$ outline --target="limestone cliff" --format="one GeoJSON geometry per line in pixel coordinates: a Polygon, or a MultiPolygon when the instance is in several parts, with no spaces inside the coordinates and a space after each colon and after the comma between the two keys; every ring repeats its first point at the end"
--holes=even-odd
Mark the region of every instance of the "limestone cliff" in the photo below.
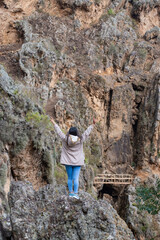
{"type": "MultiPolygon", "coordinates": [[[[154,224],[154,219],[148,223],[147,227],[150,231],[139,231],[143,222],[135,224],[136,215],[132,209],[132,200],[131,193],[137,185],[145,180],[147,184],[151,184],[149,180],[160,176],[160,67],[160,0],[67,0],[16,0],[2,0],[0,4],[0,20],[1,24],[0,35],[0,230],[2,237],[20,239],[53,239],[54,231],[48,236],[38,230],[38,223],[33,222],[36,226],[35,237],[25,237],[28,231],[26,227],[16,227],[17,215],[11,214],[21,209],[15,209],[15,203],[20,196],[15,194],[18,187],[30,192],[28,198],[35,196],[30,211],[37,205],[36,199],[44,190],[48,196],[47,187],[52,188],[51,184],[55,186],[60,183],[66,185],[66,175],[63,167],[59,165],[60,151],[61,146],[47,115],[51,115],[66,133],[70,125],[76,125],[82,133],[92,121],[93,116],[97,121],[96,126],[84,148],[86,166],[82,169],[80,179],[80,189],[86,191],[95,196],[99,194],[93,184],[94,177],[105,170],[109,173],[132,173],[140,180],[133,183],[132,190],[120,187],[104,186],[101,190],[102,195],[109,194],[113,205],[129,226],[137,239],[151,239],[155,237],[160,228],[159,224],[154,224]],[[30,182],[28,189],[24,181],[30,182]],[[125,201],[127,208],[123,209],[125,201]],[[32,183],[34,190],[30,188],[32,183]],[[10,188],[11,182],[14,187],[10,188]]],[[[66,239],[126,239],[124,235],[120,236],[111,234],[111,232],[96,227],[95,236],[91,229],[86,238],[76,230],[80,223],[73,221],[74,229],[66,226],[74,234],[66,239]]],[[[81,214],[81,203],[77,206],[73,203],[80,215],[85,225],[88,218],[81,214]]],[[[119,232],[115,222],[118,215],[113,214],[111,208],[110,213],[114,215],[113,224],[119,232]]],[[[147,221],[149,216],[146,212],[141,220],[147,221]]],[[[103,204],[103,210],[108,208],[107,202],[103,204]]],[[[67,204],[71,205],[70,200],[65,196],[67,204]]],[[[45,216],[38,221],[45,222],[45,216]]],[[[57,235],[56,239],[65,239],[57,235]]],[[[51,226],[56,219],[51,219],[51,226]]],[[[125,226],[121,231],[128,231],[125,226]]],[[[95,202],[96,207],[101,203],[95,202]]],[[[59,198],[55,195],[55,202],[59,198]]],[[[20,223],[24,220],[22,216],[20,223]]]]}

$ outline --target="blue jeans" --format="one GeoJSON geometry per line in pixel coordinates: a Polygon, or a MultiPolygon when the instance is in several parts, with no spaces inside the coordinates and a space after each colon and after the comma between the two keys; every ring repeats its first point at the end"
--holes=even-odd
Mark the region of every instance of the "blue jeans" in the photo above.
{"type": "Polygon", "coordinates": [[[65,165],[68,177],[68,186],[69,192],[73,192],[72,184],[74,181],[74,193],[78,193],[79,179],[79,177],[81,166],[77,166],[65,165]]]}

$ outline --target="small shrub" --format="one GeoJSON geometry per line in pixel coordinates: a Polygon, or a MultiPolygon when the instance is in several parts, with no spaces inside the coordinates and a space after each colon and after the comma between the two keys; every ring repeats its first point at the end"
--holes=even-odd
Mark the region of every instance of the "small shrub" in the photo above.
{"type": "Polygon", "coordinates": [[[87,166],[89,163],[89,158],[87,157],[86,156],[84,161],[87,166]]]}
{"type": "Polygon", "coordinates": [[[26,114],[26,118],[25,118],[27,122],[31,122],[35,127],[48,130],[52,131],[54,129],[53,125],[50,120],[48,116],[44,114],[40,114],[39,112],[29,112],[26,114]]]}
{"type": "Polygon", "coordinates": [[[153,187],[140,186],[136,188],[136,206],[137,206],[139,210],[145,210],[149,213],[153,215],[158,214],[158,213],[160,210],[160,179],[157,179],[156,183],[157,184],[153,187]]]}
{"type": "Polygon", "coordinates": [[[115,13],[113,9],[112,8],[108,10],[108,15],[113,16],[115,15],[115,13]]]}
{"type": "Polygon", "coordinates": [[[19,92],[17,88],[15,91],[14,89],[14,95],[17,95],[19,92]]]}

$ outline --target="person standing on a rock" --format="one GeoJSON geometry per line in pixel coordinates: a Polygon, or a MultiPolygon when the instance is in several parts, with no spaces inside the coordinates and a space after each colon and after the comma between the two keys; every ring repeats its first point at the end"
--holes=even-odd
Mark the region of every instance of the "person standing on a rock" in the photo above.
{"type": "Polygon", "coordinates": [[[84,160],[85,158],[83,150],[83,142],[87,140],[93,128],[95,123],[95,119],[93,119],[93,124],[88,127],[81,137],[76,127],[71,127],[66,135],[62,132],[60,128],[55,122],[52,117],[51,120],[54,125],[56,131],[62,141],[62,148],[60,162],[61,164],[65,165],[68,177],[68,182],[69,196],[79,199],[78,193],[79,181],[79,177],[81,166],[85,165],[84,164],[84,160]],[[74,190],[73,192],[73,188],[72,183],[74,183],[74,190]]]}

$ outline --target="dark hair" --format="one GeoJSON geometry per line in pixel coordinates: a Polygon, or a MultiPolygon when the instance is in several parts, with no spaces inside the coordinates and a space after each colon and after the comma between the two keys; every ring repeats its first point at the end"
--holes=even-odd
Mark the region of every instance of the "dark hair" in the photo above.
{"type": "Polygon", "coordinates": [[[69,134],[76,136],[78,136],[80,139],[81,141],[82,136],[81,135],[76,127],[71,127],[66,135],[67,137],[67,146],[68,144],[68,140],[69,134]]]}
{"type": "Polygon", "coordinates": [[[77,136],[78,132],[77,128],[75,127],[71,127],[69,130],[69,134],[76,136],[77,136]]]}

